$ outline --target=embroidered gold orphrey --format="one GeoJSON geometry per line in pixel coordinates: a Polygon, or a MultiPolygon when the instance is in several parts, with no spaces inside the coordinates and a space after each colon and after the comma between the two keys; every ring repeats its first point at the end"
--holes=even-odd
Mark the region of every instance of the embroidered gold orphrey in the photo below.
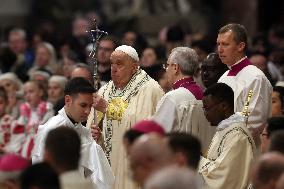
{"type": "Polygon", "coordinates": [[[117,89],[112,81],[106,84],[106,86],[102,94],[103,99],[108,99],[108,103],[109,103],[106,115],[107,116],[105,132],[105,143],[104,141],[105,146],[105,150],[106,156],[110,164],[110,160],[112,148],[111,139],[112,139],[113,129],[112,121],[114,120],[121,121],[132,97],[136,96],[138,93],[141,86],[145,83],[150,80],[150,78],[145,72],[140,69],[134,74],[134,75],[128,83],[124,89],[120,90],[117,89]]]}

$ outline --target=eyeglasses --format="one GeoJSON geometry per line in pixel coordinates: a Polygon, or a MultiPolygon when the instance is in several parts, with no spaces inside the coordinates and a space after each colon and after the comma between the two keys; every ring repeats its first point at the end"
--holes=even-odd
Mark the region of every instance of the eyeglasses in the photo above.
{"type": "Polygon", "coordinates": [[[170,64],[165,63],[164,65],[163,63],[163,69],[165,69],[166,70],[170,64]]]}
{"type": "Polygon", "coordinates": [[[169,66],[174,65],[178,65],[174,63],[170,64],[166,63],[167,64],[163,64],[163,69],[167,69],[169,66]]]}

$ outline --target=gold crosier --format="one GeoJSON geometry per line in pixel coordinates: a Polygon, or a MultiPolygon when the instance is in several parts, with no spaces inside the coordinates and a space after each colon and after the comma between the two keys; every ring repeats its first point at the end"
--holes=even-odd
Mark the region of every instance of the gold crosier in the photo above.
{"type": "Polygon", "coordinates": [[[243,110],[241,114],[244,116],[245,116],[245,120],[246,126],[247,126],[249,115],[251,112],[249,110],[249,106],[251,99],[253,95],[253,90],[250,90],[248,94],[247,98],[245,102],[243,110]]]}

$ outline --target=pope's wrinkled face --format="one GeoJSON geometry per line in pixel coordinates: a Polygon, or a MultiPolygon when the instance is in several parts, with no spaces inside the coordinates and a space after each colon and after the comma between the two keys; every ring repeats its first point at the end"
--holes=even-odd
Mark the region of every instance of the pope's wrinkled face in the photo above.
{"type": "Polygon", "coordinates": [[[130,57],[125,53],[121,51],[114,51],[111,55],[110,59],[111,63],[111,74],[112,80],[115,86],[122,89],[125,87],[132,77],[136,72],[138,67],[138,64],[130,57]]]}
{"type": "Polygon", "coordinates": [[[83,122],[87,121],[88,116],[91,110],[91,109],[93,102],[93,94],[91,93],[78,93],[80,94],[69,96],[71,95],[66,95],[65,98],[65,105],[67,114],[75,121],[78,122],[83,122]]]}

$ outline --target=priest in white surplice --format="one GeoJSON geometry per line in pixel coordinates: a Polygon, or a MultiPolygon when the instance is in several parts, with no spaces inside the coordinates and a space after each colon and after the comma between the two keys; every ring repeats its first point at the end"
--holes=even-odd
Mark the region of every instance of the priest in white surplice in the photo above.
{"type": "Polygon", "coordinates": [[[231,88],[227,85],[223,83],[215,83],[204,92],[203,102],[204,108],[204,113],[209,122],[214,126],[217,126],[217,130],[213,138],[208,151],[207,157],[202,157],[200,162],[198,171],[204,182],[204,186],[201,188],[208,189],[244,189],[248,187],[249,181],[249,176],[251,165],[255,156],[255,151],[256,149],[254,141],[248,129],[245,124],[245,117],[240,113],[234,113],[234,94],[231,88]]]}
{"type": "Polygon", "coordinates": [[[251,64],[247,57],[245,56],[245,52],[248,46],[246,29],[242,25],[238,24],[229,24],[220,28],[217,40],[218,52],[219,56],[224,64],[226,64],[230,69],[222,75],[218,82],[225,83],[233,89],[234,93],[234,108],[235,112],[240,112],[243,110],[249,91],[252,90],[253,94],[249,104],[248,110],[250,113],[247,126],[251,131],[257,145],[259,145],[259,135],[263,129],[264,124],[271,113],[271,101],[272,87],[269,81],[261,70],[251,64]]]}
{"type": "Polygon", "coordinates": [[[97,188],[102,189],[110,189],[112,186],[114,181],[114,177],[111,169],[109,165],[106,157],[103,151],[99,145],[93,140],[90,129],[85,127],[80,123],[86,121],[90,112],[93,102],[93,95],[94,89],[90,83],[86,80],[82,78],[74,78],[67,83],[65,90],[65,106],[59,111],[57,115],[48,120],[45,124],[39,126],[37,136],[36,134],[35,144],[32,155],[32,159],[33,163],[35,163],[43,160],[44,152],[44,145],[46,136],[49,131],[53,129],[58,127],[65,126],[72,128],[78,133],[81,139],[81,159],[79,165],[79,169],[82,175],[83,176],[91,179],[91,180],[97,188]]]}
{"type": "MultiPolygon", "coordinates": [[[[159,84],[143,71],[138,65],[139,59],[138,55],[135,49],[126,45],[118,46],[110,56],[111,66],[111,74],[112,80],[102,87],[95,98],[94,104],[96,109],[103,113],[103,127],[102,129],[105,151],[108,158],[111,163],[111,166],[115,176],[115,181],[114,188],[123,189],[133,189],[137,187],[130,179],[129,176],[126,153],[122,143],[123,135],[128,129],[138,121],[147,118],[149,118],[154,114],[157,103],[163,95],[163,92],[159,84]]],[[[90,113],[87,124],[87,126],[92,124],[94,114],[90,113]]]]}
{"type": "Polygon", "coordinates": [[[215,132],[210,126],[203,113],[202,106],[202,102],[203,92],[201,87],[194,81],[193,76],[196,71],[198,67],[198,56],[194,50],[187,47],[177,47],[172,50],[167,62],[166,68],[166,72],[168,80],[172,85],[173,90],[165,94],[159,102],[157,106],[156,113],[152,118],[164,128],[166,132],[176,131],[180,132],[184,132],[192,134],[198,137],[201,141],[204,150],[208,150],[207,149],[215,132]]]}

